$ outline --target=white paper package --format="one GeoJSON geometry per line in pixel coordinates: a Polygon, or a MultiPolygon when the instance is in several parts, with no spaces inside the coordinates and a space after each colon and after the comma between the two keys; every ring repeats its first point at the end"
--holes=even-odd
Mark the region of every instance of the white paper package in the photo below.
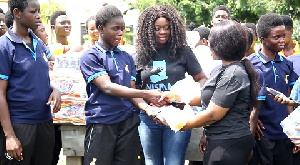
{"type": "Polygon", "coordinates": [[[300,136],[300,131],[295,129],[296,127],[300,127],[300,107],[297,108],[289,115],[282,121],[281,121],[280,125],[282,126],[283,130],[284,133],[288,136],[300,136]]]}

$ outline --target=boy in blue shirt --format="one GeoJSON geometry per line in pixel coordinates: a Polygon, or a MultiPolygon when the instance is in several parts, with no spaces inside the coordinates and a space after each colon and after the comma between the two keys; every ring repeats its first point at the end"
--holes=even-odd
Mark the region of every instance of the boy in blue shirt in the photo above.
{"type": "Polygon", "coordinates": [[[0,118],[5,136],[0,137],[6,140],[5,145],[1,145],[0,147],[4,147],[5,153],[0,153],[2,158],[2,163],[6,165],[24,164],[25,165],[38,165],[42,164],[51,165],[54,140],[54,132],[51,112],[50,107],[50,102],[54,100],[53,112],[57,112],[60,108],[60,91],[50,86],[49,69],[47,62],[44,60],[43,55],[45,45],[36,36],[30,29],[36,29],[41,22],[40,17],[40,6],[37,0],[11,0],[7,3],[14,17],[13,27],[9,29],[5,36],[0,38],[0,106],[0,118]]]}
{"type": "MultiPolygon", "coordinates": [[[[264,78],[265,87],[270,87],[287,95],[290,91],[291,87],[295,82],[298,77],[293,70],[293,64],[284,57],[277,54],[284,48],[285,42],[285,28],[282,20],[280,16],[274,13],[270,13],[262,16],[259,20],[257,26],[257,32],[262,44],[262,49],[248,57],[256,68],[261,71],[264,78]]],[[[254,155],[257,155],[258,159],[261,164],[283,164],[292,165],[292,146],[291,142],[283,132],[280,123],[288,114],[288,107],[274,101],[271,97],[267,97],[268,94],[264,88],[265,95],[260,95],[258,99],[263,100],[259,112],[258,122],[256,130],[256,147],[254,150],[254,155]]]]}
{"type": "Polygon", "coordinates": [[[135,165],[140,164],[140,141],[138,133],[138,127],[140,120],[138,116],[134,111],[135,107],[133,103],[142,109],[148,112],[152,109],[142,98],[147,100],[152,103],[158,103],[161,93],[159,90],[139,90],[135,89],[136,72],[133,58],[126,52],[121,50],[118,46],[121,40],[125,26],[122,13],[116,6],[106,5],[100,9],[96,16],[96,26],[100,35],[99,39],[94,46],[86,50],[81,57],[80,68],[84,78],[87,84],[86,89],[89,97],[85,105],[86,122],[87,126],[85,140],[84,164],[94,164],[135,165]]]}

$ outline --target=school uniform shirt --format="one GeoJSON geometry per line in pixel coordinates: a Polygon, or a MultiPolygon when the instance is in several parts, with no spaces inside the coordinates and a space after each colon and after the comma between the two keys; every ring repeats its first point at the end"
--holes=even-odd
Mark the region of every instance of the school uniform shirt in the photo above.
{"type": "Polygon", "coordinates": [[[287,106],[274,101],[272,97],[268,96],[268,94],[265,88],[266,87],[269,87],[281,92],[286,95],[288,91],[288,86],[293,86],[298,77],[294,71],[292,62],[287,59],[281,55],[277,54],[274,60],[270,60],[259,51],[247,57],[252,63],[256,69],[261,70],[262,75],[264,79],[265,86],[261,91],[263,91],[257,99],[262,100],[262,104],[259,113],[259,119],[263,124],[266,129],[262,129],[262,130],[266,138],[274,140],[286,139],[287,137],[283,132],[280,123],[287,115],[287,106]]]}
{"type": "Polygon", "coordinates": [[[37,124],[46,122],[52,119],[50,107],[47,103],[51,92],[48,63],[44,60],[43,55],[46,49],[44,44],[36,36],[32,31],[29,32],[33,40],[33,50],[29,47],[17,36],[9,29],[0,39],[0,79],[8,81],[7,92],[6,96],[11,119],[12,123],[16,123],[37,124]]]}
{"type": "Polygon", "coordinates": [[[186,71],[189,75],[193,76],[201,72],[202,69],[194,54],[191,49],[188,49],[183,53],[187,54],[180,59],[171,60],[168,50],[168,46],[165,47],[160,49],[157,49],[157,53],[153,55],[153,62],[144,69],[139,70],[137,74],[137,84],[139,84],[141,89],[159,89],[162,91],[169,91],[170,89],[176,82],[185,78],[186,71]]]}
{"type": "Polygon", "coordinates": [[[205,110],[208,105],[210,101],[221,107],[229,109],[225,115],[222,119],[210,125],[205,127],[205,133],[208,139],[214,140],[238,138],[249,135],[251,134],[250,129],[249,119],[250,113],[249,104],[251,100],[250,89],[250,80],[244,65],[240,62],[235,62],[228,65],[218,68],[210,77],[203,86],[201,94],[202,106],[205,110]]]}
{"type": "Polygon", "coordinates": [[[48,49],[48,45],[47,47],[44,42],[40,39],[39,39],[42,43],[43,44],[44,54],[43,54],[46,59],[48,59],[54,54],[51,53],[49,47],[48,49]]]}
{"type": "Polygon", "coordinates": [[[299,66],[300,62],[300,53],[290,56],[287,57],[288,60],[292,61],[293,65],[294,71],[299,77],[300,73],[300,64],[299,66]]]}
{"type": "Polygon", "coordinates": [[[98,42],[96,44],[84,52],[80,60],[80,68],[84,78],[87,84],[86,89],[88,96],[89,97],[85,105],[86,124],[94,123],[111,124],[118,123],[125,120],[132,113],[134,109],[134,105],[132,103],[130,98],[122,98],[109,95],[106,94],[97,87],[95,85],[92,81],[99,76],[104,75],[108,75],[113,83],[114,83],[128,87],[130,87],[130,82],[136,80],[136,74],[135,65],[131,56],[127,52],[123,51],[118,47],[115,47],[113,51],[109,50],[98,42]]]}

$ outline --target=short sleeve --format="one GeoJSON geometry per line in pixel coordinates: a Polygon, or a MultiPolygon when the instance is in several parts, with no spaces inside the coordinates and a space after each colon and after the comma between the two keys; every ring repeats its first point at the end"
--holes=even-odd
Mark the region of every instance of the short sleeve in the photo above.
{"type": "Polygon", "coordinates": [[[11,51],[10,53],[8,49],[6,49],[2,44],[0,47],[0,60],[1,58],[0,63],[0,79],[4,80],[8,80],[11,73],[12,68],[13,56],[11,51]]]}
{"type": "Polygon", "coordinates": [[[211,101],[220,106],[224,108],[228,108],[232,107],[233,103],[235,102],[236,98],[240,91],[244,89],[248,86],[250,85],[250,83],[243,80],[246,77],[239,77],[240,80],[237,80],[238,78],[234,76],[232,76],[222,75],[216,85],[216,88],[211,99],[211,101]]]}
{"type": "Polygon", "coordinates": [[[186,71],[187,71],[189,75],[193,76],[201,72],[202,70],[202,69],[195,55],[191,49],[189,47],[187,50],[187,54],[186,59],[187,57],[186,71]]]}
{"type": "Polygon", "coordinates": [[[132,56],[130,55],[129,55],[131,67],[130,74],[131,72],[131,80],[136,82],[136,68],[135,63],[132,56]]]}
{"type": "Polygon", "coordinates": [[[300,103],[300,78],[298,78],[298,79],[295,83],[291,92],[290,97],[291,98],[298,103],[300,103]]]}
{"type": "Polygon", "coordinates": [[[104,64],[103,54],[100,54],[103,56],[100,56],[97,50],[93,49],[88,49],[88,50],[84,52],[80,59],[80,69],[86,82],[88,83],[90,82],[97,77],[102,75],[107,74],[106,68],[104,64]]]}
{"type": "Polygon", "coordinates": [[[289,61],[288,66],[289,64],[290,73],[288,77],[288,85],[293,86],[298,78],[298,76],[295,72],[293,67],[293,63],[289,61]]]}
{"type": "Polygon", "coordinates": [[[52,53],[51,53],[49,48],[42,42],[41,43],[43,47],[45,55],[46,53],[46,58],[50,58],[52,55],[52,53]]]}

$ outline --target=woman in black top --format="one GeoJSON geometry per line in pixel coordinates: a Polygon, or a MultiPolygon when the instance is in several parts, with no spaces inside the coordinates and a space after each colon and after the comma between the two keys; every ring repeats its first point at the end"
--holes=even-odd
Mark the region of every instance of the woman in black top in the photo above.
{"type": "MultiPolygon", "coordinates": [[[[140,15],[137,30],[137,70],[138,74],[137,78],[137,82],[141,89],[159,89],[162,91],[169,91],[171,86],[175,84],[176,82],[185,78],[186,71],[195,81],[204,84],[206,77],[199,64],[194,54],[188,46],[186,39],[185,29],[182,18],[174,7],[167,5],[161,5],[159,6],[151,6],[144,10],[140,15]]],[[[148,105],[146,110],[140,112],[141,123],[139,127],[139,131],[145,157],[146,164],[163,165],[180,165],[184,164],[185,153],[191,135],[191,131],[181,132],[175,132],[168,127],[153,121],[149,109],[154,108],[148,105]]]]}
{"type": "MultiPolygon", "coordinates": [[[[249,116],[252,108],[258,105],[256,98],[259,89],[257,73],[252,65],[244,56],[246,50],[247,40],[246,33],[243,27],[238,23],[231,21],[223,21],[212,28],[210,33],[209,40],[213,58],[222,60],[222,66],[215,71],[206,82],[202,89],[201,96],[196,97],[190,101],[190,105],[198,106],[202,105],[205,110],[199,113],[193,118],[188,121],[182,130],[185,130],[201,126],[205,126],[205,133],[207,138],[206,149],[204,156],[204,165],[220,164],[225,165],[241,165],[246,164],[247,158],[253,147],[253,138],[250,131],[249,116]]],[[[180,96],[170,93],[163,96],[170,101],[174,100],[181,101],[180,96]]]]}

